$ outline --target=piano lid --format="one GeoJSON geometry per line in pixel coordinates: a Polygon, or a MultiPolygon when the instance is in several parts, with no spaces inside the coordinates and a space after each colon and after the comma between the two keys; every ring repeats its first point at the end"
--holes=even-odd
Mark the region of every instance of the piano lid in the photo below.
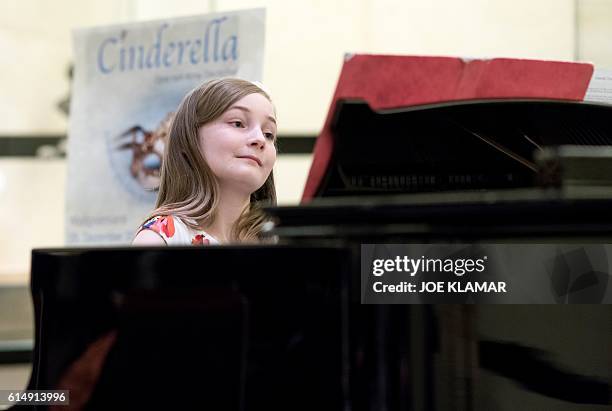
{"type": "Polygon", "coordinates": [[[466,60],[457,58],[365,55],[352,55],[345,61],[325,124],[315,146],[313,161],[302,200],[307,201],[316,196],[341,196],[493,188],[524,187],[532,185],[535,166],[532,159],[533,150],[547,144],[610,144],[610,131],[603,118],[611,112],[607,106],[581,104],[593,73],[592,64],[512,59],[466,60]]]}

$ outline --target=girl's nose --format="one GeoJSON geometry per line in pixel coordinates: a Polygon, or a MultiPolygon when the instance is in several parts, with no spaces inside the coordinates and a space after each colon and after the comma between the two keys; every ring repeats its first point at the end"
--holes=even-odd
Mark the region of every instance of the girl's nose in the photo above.
{"type": "Polygon", "coordinates": [[[266,139],[261,129],[257,128],[252,131],[249,137],[249,144],[250,146],[260,148],[260,149],[264,147],[266,142],[266,139]]]}

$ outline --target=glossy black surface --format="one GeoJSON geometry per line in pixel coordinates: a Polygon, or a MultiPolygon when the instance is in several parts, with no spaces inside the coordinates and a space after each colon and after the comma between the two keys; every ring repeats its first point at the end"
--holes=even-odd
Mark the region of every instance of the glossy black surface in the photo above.
{"type": "Polygon", "coordinates": [[[337,106],[332,127],[334,149],[323,180],[317,191],[317,197],[379,195],[466,190],[523,188],[536,186],[537,168],[533,154],[542,147],[564,145],[612,145],[612,126],[609,120],[612,110],[612,106],[567,101],[517,100],[500,99],[485,101],[464,101],[426,106],[408,107],[374,112],[365,101],[341,101],[337,106]]]}
{"type": "Polygon", "coordinates": [[[206,408],[235,410],[244,409],[341,409],[347,399],[346,324],[347,251],[334,247],[265,247],[153,248],[33,250],[31,291],[36,313],[36,341],[33,370],[29,389],[53,389],[63,382],[76,363],[93,363],[85,352],[111,332],[116,332],[116,339],[105,359],[101,373],[95,381],[88,408],[102,410],[135,407],[142,410],[166,405],[170,409],[206,408]]]}

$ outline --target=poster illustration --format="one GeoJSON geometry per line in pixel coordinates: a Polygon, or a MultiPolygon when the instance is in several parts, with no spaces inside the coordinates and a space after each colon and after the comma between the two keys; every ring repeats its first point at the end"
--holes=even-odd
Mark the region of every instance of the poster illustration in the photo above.
{"type": "Polygon", "coordinates": [[[254,81],[262,81],[265,26],[265,9],[249,10],[84,29],[74,31],[75,71],[69,125],[65,233],[67,245],[115,245],[128,244],[134,236],[136,228],[154,207],[163,154],[173,113],[183,96],[194,87],[211,78],[234,76],[254,81]]]}

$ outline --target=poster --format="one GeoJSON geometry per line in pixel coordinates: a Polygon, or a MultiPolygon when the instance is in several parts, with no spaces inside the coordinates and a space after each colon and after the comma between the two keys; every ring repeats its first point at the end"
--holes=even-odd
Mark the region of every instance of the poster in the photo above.
{"type": "Polygon", "coordinates": [[[265,9],[250,10],[83,29],[74,32],[75,66],[68,138],[65,235],[67,245],[118,245],[130,243],[138,226],[154,207],[163,151],[167,137],[169,120],[185,93],[210,78],[234,76],[254,81],[262,81],[265,26],[265,9]]]}

